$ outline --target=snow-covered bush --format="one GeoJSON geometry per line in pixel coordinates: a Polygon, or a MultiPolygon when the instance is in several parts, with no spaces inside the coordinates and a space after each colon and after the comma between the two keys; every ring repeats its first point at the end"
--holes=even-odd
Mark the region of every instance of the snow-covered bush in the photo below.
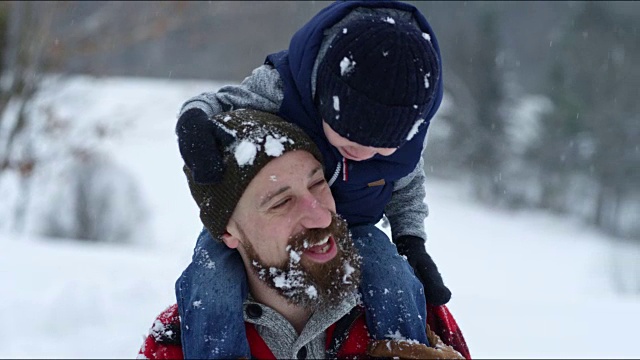
{"type": "Polygon", "coordinates": [[[103,101],[88,99],[81,86],[86,84],[87,80],[52,76],[45,79],[35,97],[27,102],[22,113],[15,106],[6,108],[3,114],[3,124],[11,124],[19,115],[24,121],[10,143],[6,138],[0,138],[0,143],[7,150],[4,155],[6,165],[0,171],[0,194],[3,200],[0,204],[0,231],[76,239],[113,242],[135,242],[145,238],[147,211],[144,199],[134,176],[110,157],[105,145],[116,140],[130,119],[123,116],[108,115],[101,106],[109,106],[103,101]]]}
{"type": "Polygon", "coordinates": [[[89,153],[79,153],[62,164],[46,166],[33,177],[31,187],[31,195],[25,218],[25,231],[38,235],[106,242],[135,242],[143,236],[146,225],[147,210],[135,179],[123,167],[119,166],[106,156],[89,153]]]}
{"type": "Polygon", "coordinates": [[[107,156],[88,152],[78,152],[54,162],[39,164],[30,175],[25,176],[16,171],[6,171],[0,174],[0,195],[3,200],[0,206],[0,231],[14,232],[52,237],[119,243],[139,242],[146,238],[148,208],[135,179],[125,168],[120,166],[107,156]]]}

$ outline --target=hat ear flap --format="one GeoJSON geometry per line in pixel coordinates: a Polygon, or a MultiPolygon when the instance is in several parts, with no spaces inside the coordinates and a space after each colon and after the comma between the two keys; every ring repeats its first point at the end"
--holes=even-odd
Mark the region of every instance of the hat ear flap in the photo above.
{"type": "Polygon", "coordinates": [[[194,179],[197,183],[204,184],[216,183],[222,181],[225,170],[224,158],[225,150],[235,141],[235,137],[226,131],[216,122],[212,120],[208,120],[199,124],[197,139],[191,149],[186,150],[189,152],[198,154],[191,168],[194,179]]]}
{"type": "Polygon", "coordinates": [[[212,132],[217,141],[218,151],[222,152],[234,143],[237,138],[225,129],[216,121],[212,121],[213,126],[212,128],[212,132]]]}

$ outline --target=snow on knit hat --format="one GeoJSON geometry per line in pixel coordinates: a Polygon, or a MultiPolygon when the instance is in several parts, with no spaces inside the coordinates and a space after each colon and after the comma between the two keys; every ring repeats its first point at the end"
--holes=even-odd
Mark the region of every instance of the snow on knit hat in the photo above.
{"type": "Polygon", "coordinates": [[[436,51],[432,45],[428,34],[421,31],[413,24],[386,16],[369,16],[346,24],[333,40],[318,68],[316,83],[317,101],[320,114],[332,129],[342,136],[361,145],[388,148],[397,148],[412,138],[418,131],[434,101],[441,70],[436,51]]]}
{"type": "Polygon", "coordinates": [[[200,210],[200,219],[214,239],[221,241],[221,237],[224,233],[229,220],[237,204],[245,190],[253,179],[266,164],[287,152],[298,150],[309,151],[322,165],[322,155],[311,139],[298,127],[272,114],[253,110],[243,109],[219,114],[213,117],[212,121],[227,133],[233,136],[234,140],[227,146],[221,149],[224,166],[221,182],[206,184],[195,183],[190,169],[186,165],[182,168],[186,175],[191,194],[200,210]]]}

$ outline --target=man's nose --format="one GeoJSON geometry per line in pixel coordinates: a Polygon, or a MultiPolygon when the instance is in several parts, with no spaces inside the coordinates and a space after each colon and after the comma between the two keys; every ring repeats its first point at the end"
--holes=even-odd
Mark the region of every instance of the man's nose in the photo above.
{"type": "Polygon", "coordinates": [[[300,224],[306,229],[321,228],[327,228],[331,223],[332,219],[332,215],[328,207],[312,194],[309,194],[301,199],[298,211],[300,211],[301,220],[300,224]]]}

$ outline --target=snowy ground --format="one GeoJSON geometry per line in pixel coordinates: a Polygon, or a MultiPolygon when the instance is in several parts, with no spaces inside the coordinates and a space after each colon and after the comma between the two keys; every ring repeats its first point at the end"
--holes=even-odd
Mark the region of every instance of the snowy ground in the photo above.
{"type": "MultiPolygon", "coordinates": [[[[185,99],[202,91],[217,87],[216,83],[142,79],[104,79],[78,78],[69,86],[57,90],[50,100],[60,114],[72,114],[82,108],[86,118],[116,119],[127,124],[126,129],[104,146],[119,164],[130,170],[142,185],[143,195],[152,211],[147,245],[86,244],[75,241],[22,236],[0,232],[0,305],[4,326],[0,327],[0,358],[133,358],[155,316],[173,301],[173,282],[188,262],[200,225],[195,205],[190,198],[173,132],[176,111],[185,99]]],[[[427,185],[427,197],[431,214],[426,223],[429,236],[428,248],[454,295],[449,307],[461,326],[475,358],[640,358],[636,331],[640,320],[640,297],[615,295],[610,278],[612,251],[608,238],[573,221],[538,212],[510,212],[484,207],[469,200],[456,183],[432,179],[427,185]]],[[[631,248],[625,253],[639,263],[640,255],[631,248]]]]}

